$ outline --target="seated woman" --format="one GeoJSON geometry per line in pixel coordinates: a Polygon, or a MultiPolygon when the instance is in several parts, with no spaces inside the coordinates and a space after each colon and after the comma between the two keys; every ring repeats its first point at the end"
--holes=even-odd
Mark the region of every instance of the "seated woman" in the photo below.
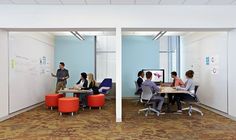
{"type": "MultiPolygon", "coordinates": [[[[80,78],[80,79],[73,88],[76,89],[80,89],[78,90],[84,89],[88,87],[87,74],[84,72],[82,72],[80,78]]],[[[79,98],[81,102],[81,104],[83,107],[87,107],[86,106],[85,94],[84,93],[82,94],[83,93],[79,94],[79,98]]]]}
{"type": "Polygon", "coordinates": [[[87,88],[88,84],[87,78],[87,74],[84,72],[82,73],[81,74],[80,79],[73,88],[76,89],[78,89],[87,88]]]}
{"type": "Polygon", "coordinates": [[[174,98],[177,103],[178,111],[176,112],[181,113],[182,111],[182,106],[180,101],[183,100],[189,99],[193,99],[195,95],[194,96],[195,92],[194,94],[195,90],[194,92],[195,85],[193,80],[194,72],[191,70],[190,70],[186,72],[185,75],[187,79],[184,85],[184,87],[177,86],[176,89],[179,90],[183,90],[191,92],[188,94],[176,94],[174,98]]]}
{"type": "Polygon", "coordinates": [[[95,94],[99,94],[98,89],[98,87],[95,80],[94,81],[94,77],[92,73],[88,73],[87,76],[87,85],[89,86],[85,87],[82,87],[81,90],[91,90],[91,92],[87,94],[80,94],[80,99],[82,102],[83,107],[86,107],[87,105],[87,96],[90,95],[95,94]]]}
{"type": "Polygon", "coordinates": [[[144,76],[144,72],[143,71],[139,71],[138,73],[138,77],[137,82],[138,88],[135,94],[138,95],[142,96],[141,95],[142,91],[142,87],[141,86],[144,80],[143,81],[144,76]]]}
{"type": "Polygon", "coordinates": [[[87,76],[88,82],[88,86],[84,88],[81,89],[88,90],[92,90],[93,92],[93,94],[97,94],[98,92],[98,87],[95,80],[94,81],[94,77],[92,73],[89,73],[87,76]]]}

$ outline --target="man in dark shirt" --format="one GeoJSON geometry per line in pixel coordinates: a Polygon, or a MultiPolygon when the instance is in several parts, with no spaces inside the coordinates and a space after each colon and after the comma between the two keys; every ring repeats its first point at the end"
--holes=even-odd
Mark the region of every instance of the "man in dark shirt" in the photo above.
{"type": "Polygon", "coordinates": [[[65,67],[65,65],[62,61],[61,63],[60,61],[59,68],[57,71],[56,75],[52,73],[51,76],[52,74],[52,76],[57,78],[56,91],[55,91],[57,94],[60,89],[64,89],[65,88],[67,83],[67,79],[69,78],[69,71],[63,67],[65,67]]]}

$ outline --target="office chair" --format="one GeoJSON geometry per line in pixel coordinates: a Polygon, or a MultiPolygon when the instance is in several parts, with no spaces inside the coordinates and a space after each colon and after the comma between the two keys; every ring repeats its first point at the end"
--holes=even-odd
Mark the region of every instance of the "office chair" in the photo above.
{"type": "Polygon", "coordinates": [[[197,97],[197,91],[199,86],[197,85],[196,84],[194,91],[194,95],[195,95],[193,99],[189,100],[185,100],[189,105],[189,107],[183,108],[182,111],[188,110],[189,117],[190,116],[191,116],[193,111],[195,111],[201,114],[202,117],[203,115],[203,114],[201,110],[197,108],[192,106],[192,104],[196,104],[200,103],[198,98],[197,97]]]}
{"type": "Polygon", "coordinates": [[[101,83],[99,86],[99,92],[103,94],[108,94],[112,87],[112,79],[108,78],[105,78],[101,83]]]}
{"type": "MultiPolygon", "coordinates": [[[[110,91],[112,88],[112,79],[110,78],[105,78],[100,84],[98,89],[99,93],[106,95],[108,95],[110,91]]],[[[108,100],[112,99],[106,96],[105,98],[108,100]]]]}
{"type": "Polygon", "coordinates": [[[145,106],[147,106],[147,108],[141,109],[139,109],[138,114],[142,113],[140,112],[145,112],[145,116],[149,116],[147,115],[151,112],[157,113],[156,114],[158,117],[160,114],[160,112],[159,112],[155,109],[150,106],[152,106],[154,102],[151,101],[151,99],[153,95],[152,91],[149,86],[143,86],[142,89],[143,90],[141,96],[140,101],[141,103],[145,103],[145,106]]]}

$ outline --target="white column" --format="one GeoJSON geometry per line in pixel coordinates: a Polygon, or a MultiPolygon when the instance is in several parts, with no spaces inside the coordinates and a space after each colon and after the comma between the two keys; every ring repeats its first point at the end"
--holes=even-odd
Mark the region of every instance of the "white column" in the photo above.
{"type": "Polygon", "coordinates": [[[119,28],[116,28],[116,122],[122,122],[122,34],[120,26],[119,28]]]}
{"type": "Polygon", "coordinates": [[[236,29],[233,30],[229,32],[228,43],[228,112],[230,116],[236,117],[236,101],[235,103],[236,95],[236,85],[235,87],[236,81],[235,82],[236,74],[236,64],[235,60],[236,46],[236,29]]]}
{"type": "Polygon", "coordinates": [[[1,76],[0,85],[0,119],[7,116],[8,114],[8,61],[8,32],[6,31],[0,30],[0,78],[1,76]]]}

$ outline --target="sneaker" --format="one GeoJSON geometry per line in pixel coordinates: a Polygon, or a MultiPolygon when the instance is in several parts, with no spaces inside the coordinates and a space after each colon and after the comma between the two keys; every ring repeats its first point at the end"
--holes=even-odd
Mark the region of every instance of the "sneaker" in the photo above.
{"type": "Polygon", "coordinates": [[[177,110],[177,113],[182,113],[182,110],[177,110]]]}
{"type": "Polygon", "coordinates": [[[165,112],[161,112],[158,114],[162,115],[167,114],[165,112]]]}

